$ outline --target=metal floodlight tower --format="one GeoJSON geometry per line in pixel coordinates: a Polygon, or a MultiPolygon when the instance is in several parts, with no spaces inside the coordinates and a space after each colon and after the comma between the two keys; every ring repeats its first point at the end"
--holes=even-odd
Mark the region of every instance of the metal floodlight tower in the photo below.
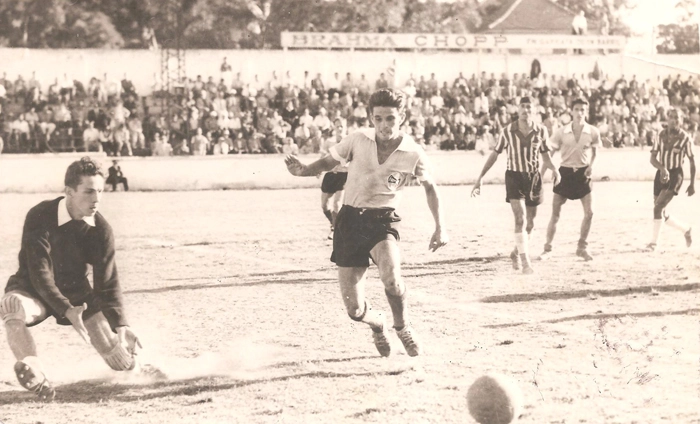
{"type": "Polygon", "coordinates": [[[167,33],[174,35],[174,44],[168,43],[161,47],[161,78],[163,94],[162,101],[163,110],[169,118],[170,117],[177,102],[178,95],[182,95],[183,86],[182,81],[186,74],[185,50],[182,44],[182,0],[168,0],[166,6],[166,22],[170,23],[167,33]]]}

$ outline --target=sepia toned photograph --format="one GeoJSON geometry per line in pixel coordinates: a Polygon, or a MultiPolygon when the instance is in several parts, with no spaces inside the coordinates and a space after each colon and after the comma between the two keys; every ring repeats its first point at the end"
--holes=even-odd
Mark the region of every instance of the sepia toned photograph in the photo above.
{"type": "Polygon", "coordinates": [[[700,424],[700,202],[695,194],[696,152],[700,151],[700,0],[0,0],[0,288],[0,424],[449,423],[484,424],[700,424]]]}

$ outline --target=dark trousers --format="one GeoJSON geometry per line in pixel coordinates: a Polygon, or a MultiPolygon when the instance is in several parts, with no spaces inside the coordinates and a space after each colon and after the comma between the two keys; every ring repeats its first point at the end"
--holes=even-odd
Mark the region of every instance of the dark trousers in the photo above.
{"type": "Polygon", "coordinates": [[[118,184],[123,184],[125,192],[129,190],[127,178],[123,177],[109,177],[107,183],[112,185],[114,191],[118,190],[117,189],[118,184]]]}

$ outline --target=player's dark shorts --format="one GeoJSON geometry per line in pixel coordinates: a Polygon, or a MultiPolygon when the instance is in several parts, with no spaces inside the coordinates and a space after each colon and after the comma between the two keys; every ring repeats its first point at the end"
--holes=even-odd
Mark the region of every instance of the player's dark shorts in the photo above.
{"type": "Polygon", "coordinates": [[[669,171],[669,180],[665,183],[661,183],[660,171],[657,170],[654,181],[654,197],[658,196],[663,190],[668,190],[673,191],[674,195],[678,195],[682,186],[684,177],[683,170],[682,166],[677,168],[671,169],[669,171]]]}
{"type": "Polygon", "coordinates": [[[322,192],[331,194],[343,190],[346,182],[348,173],[346,172],[329,172],[324,175],[321,187],[322,192]]]}
{"type": "Polygon", "coordinates": [[[560,183],[553,188],[553,192],[570,200],[575,200],[580,199],[592,192],[592,183],[591,178],[586,176],[585,173],[588,167],[576,168],[564,167],[560,167],[559,170],[561,177],[560,183]]]}
{"type": "Polygon", "coordinates": [[[342,267],[368,267],[370,263],[370,251],[378,243],[384,240],[400,240],[398,226],[401,219],[392,208],[374,209],[360,209],[344,205],[339,212],[336,220],[333,241],[333,252],[331,256],[331,261],[342,267]]]}
{"type": "Polygon", "coordinates": [[[510,202],[511,199],[525,199],[526,206],[536,206],[542,203],[542,181],[539,171],[532,173],[511,171],[507,170],[505,175],[506,191],[506,202],[510,202]]]}

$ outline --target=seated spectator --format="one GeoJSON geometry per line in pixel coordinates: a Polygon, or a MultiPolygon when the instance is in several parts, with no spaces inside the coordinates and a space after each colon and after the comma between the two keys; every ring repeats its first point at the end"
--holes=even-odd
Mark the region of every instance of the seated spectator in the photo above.
{"type": "Polygon", "coordinates": [[[231,149],[230,143],[230,139],[226,133],[226,135],[222,134],[222,135],[218,137],[215,143],[212,148],[212,155],[227,155],[231,149]]]}
{"type": "Polygon", "coordinates": [[[30,130],[29,123],[25,119],[24,114],[19,114],[15,121],[13,121],[12,126],[12,130],[17,144],[20,152],[28,153],[34,149],[30,144],[30,130]]]}
{"type": "Polygon", "coordinates": [[[183,156],[187,156],[191,154],[191,152],[186,139],[182,138],[179,143],[174,147],[173,152],[174,155],[183,156]]]}
{"type": "Polygon", "coordinates": [[[105,144],[106,140],[102,132],[95,128],[93,121],[87,121],[87,128],[83,132],[82,137],[84,146],[87,152],[102,152],[104,149],[103,144],[105,144]]]}
{"type": "Polygon", "coordinates": [[[608,119],[605,117],[601,117],[597,125],[596,126],[600,133],[601,142],[604,147],[612,147],[613,143],[611,138],[610,127],[608,123],[608,119]]]}
{"type": "Polygon", "coordinates": [[[120,156],[123,154],[127,156],[132,156],[133,152],[132,147],[130,142],[131,140],[130,134],[125,124],[121,124],[114,127],[112,131],[111,137],[112,141],[112,148],[107,152],[115,156],[120,156]]]}
{"type": "Polygon", "coordinates": [[[208,137],[204,136],[201,128],[197,128],[195,134],[192,138],[190,144],[192,147],[192,154],[196,156],[201,155],[206,155],[209,148],[210,143],[208,137]]]}
{"type": "Polygon", "coordinates": [[[2,81],[0,81],[0,105],[4,104],[7,98],[7,91],[2,81]]]}
{"type": "Polygon", "coordinates": [[[124,191],[129,191],[128,180],[124,175],[119,165],[117,160],[112,160],[113,165],[108,169],[108,176],[105,183],[112,186],[112,191],[116,191],[119,184],[123,184],[124,191]]]}
{"type": "Polygon", "coordinates": [[[289,154],[298,155],[299,153],[299,147],[298,145],[294,143],[294,141],[292,137],[287,137],[284,139],[284,143],[282,147],[282,153],[285,154],[289,154]]]}
{"type": "Polygon", "coordinates": [[[368,114],[367,109],[363,102],[359,101],[354,109],[352,117],[354,122],[358,124],[359,126],[363,126],[368,120],[368,114]]]}
{"type": "Polygon", "coordinates": [[[172,147],[165,137],[163,137],[160,133],[156,133],[156,137],[153,143],[151,148],[153,156],[171,156],[173,152],[173,148],[172,147]]]}

